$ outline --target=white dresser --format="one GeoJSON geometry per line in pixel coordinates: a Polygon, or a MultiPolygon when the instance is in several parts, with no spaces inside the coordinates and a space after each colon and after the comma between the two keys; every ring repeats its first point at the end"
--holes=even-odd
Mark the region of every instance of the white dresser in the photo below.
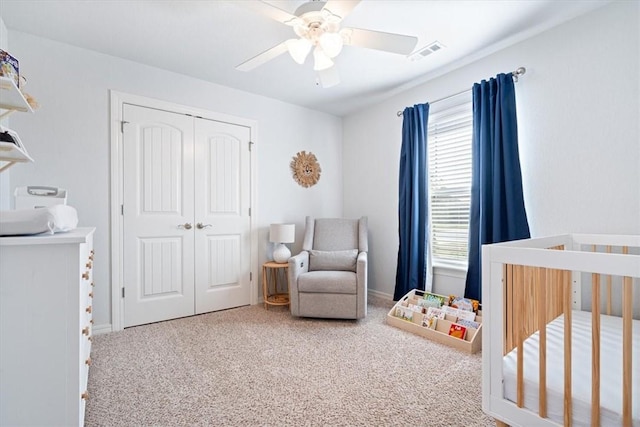
{"type": "Polygon", "coordinates": [[[84,424],[85,403],[88,398],[87,387],[92,331],[93,265],[93,240],[94,228],[79,228],[71,232],[48,235],[0,238],[0,425],[80,426],[84,424]]]}

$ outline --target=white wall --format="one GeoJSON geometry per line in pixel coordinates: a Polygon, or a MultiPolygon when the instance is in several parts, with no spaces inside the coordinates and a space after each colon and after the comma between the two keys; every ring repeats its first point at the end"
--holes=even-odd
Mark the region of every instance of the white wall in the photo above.
{"type": "MultiPolygon", "coordinates": [[[[639,2],[615,2],[400,94],[375,106],[344,119],[344,215],[350,217],[368,214],[370,224],[370,287],[382,293],[393,295],[398,244],[397,232],[398,170],[402,122],[395,112],[412,105],[438,99],[470,88],[475,82],[524,66],[528,73],[516,84],[520,150],[526,206],[533,236],[571,232],[612,233],[640,233],[640,173],[639,2]]],[[[464,289],[463,280],[436,275],[434,291],[446,294],[464,289]]]]}
{"type": "MultiPolygon", "coordinates": [[[[110,180],[109,90],[114,89],[122,92],[154,98],[212,111],[256,120],[258,124],[257,153],[257,206],[253,206],[259,228],[259,264],[265,261],[271,250],[268,240],[268,224],[275,222],[291,222],[297,224],[294,253],[301,247],[305,215],[338,216],[342,215],[342,131],[340,118],[173,73],[11,30],[12,53],[20,60],[21,71],[29,78],[29,92],[41,103],[41,109],[30,115],[17,114],[12,117],[12,126],[20,135],[35,163],[14,166],[11,175],[11,188],[27,185],[51,185],[68,189],[68,204],[77,208],[81,226],[96,226],[95,299],[95,326],[107,326],[111,321],[111,309],[109,184],[110,180]],[[316,186],[305,190],[293,181],[289,168],[290,159],[300,150],[312,151],[317,156],[322,168],[322,177],[316,186]]],[[[254,280],[254,286],[258,287],[259,280],[254,280]]]]}

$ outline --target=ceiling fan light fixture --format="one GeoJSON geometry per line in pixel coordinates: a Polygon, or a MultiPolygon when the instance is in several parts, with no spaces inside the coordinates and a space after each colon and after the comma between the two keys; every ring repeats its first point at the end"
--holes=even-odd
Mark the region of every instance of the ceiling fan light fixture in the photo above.
{"type": "Polygon", "coordinates": [[[290,39],[286,41],[286,45],[289,53],[295,62],[299,64],[303,64],[312,46],[311,42],[303,37],[299,39],[290,39]]]}
{"type": "Polygon", "coordinates": [[[343,40],[340,34],[336,33],[324,32],[319,38],[319,44],[325,54],[330,58],[334,58],[339,55],[342,49],[343,45],[343,40]]]}
{"type": "Polygon", "coordinates": [[[314,71],[321,71],[331,67],[335,64],[331,59],[320,47],[316,47],[313,52],[314,58],[314,71]]]}

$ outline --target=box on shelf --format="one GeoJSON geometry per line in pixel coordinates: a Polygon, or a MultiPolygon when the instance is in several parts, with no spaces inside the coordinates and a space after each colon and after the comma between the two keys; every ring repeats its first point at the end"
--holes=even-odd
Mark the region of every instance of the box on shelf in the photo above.
{"type": "MultiPolygon", "coordinates": [[[[458,349],[472,354],[481,350],[482,336],[482,318],[480,310],[473,320],[479,324],[477,329],[470,326],[466,326],[466,333],[463,339],[449,335],[451,327],[455,322],[456,318],[448,314],[436,320],[434,329],[423,325],[423,320],[427,313],[412,311],[408,308],[409,304],[418,305],[423,298],[424,292],[416,289],[412,290],[399,300],[389,312],[386,320],[388,324],[411,332],[432,340],[458,349]]],[[[430,293],[425,294],[434,295],[444,298],[447,302],[449,297],[430,293]]]]}
{"type": "Polygon", "coordinates": [[[4,77],[12,79],[17,87],[19,87],[19,61],[7,52],[1,49],[0,50],[0,77],[4,77]]]}
{"type": "Polygon", "coordinates": [[[67,191],[56,187],[42,186],[28,186],[26,187],[17,187],[14,194],[15,198],[15,209],[34,209],[53,206],[62,204],[63,205],[67,205],[67,191]]]}

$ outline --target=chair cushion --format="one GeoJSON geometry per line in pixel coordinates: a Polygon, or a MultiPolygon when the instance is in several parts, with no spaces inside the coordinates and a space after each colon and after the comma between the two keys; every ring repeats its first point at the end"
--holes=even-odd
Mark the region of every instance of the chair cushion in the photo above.
{"type": "Polygon", "coordinates": [[[312,271],[310,272],[301,274],[298,278],[298,291],[310,293],[327,293],[356,294],[356,273],[347,271],[312,271]]]}
{"type": "Polygon", "coordinates": [[[312,249],[328,251],[346,250],[355,248],[359,248],[359,221],[356,219],[330,218],[320,218],[314,220],[313,231],[313,242],[312,246],[306,249],[312,249]]]}
{"type": "Polygon", "coordinates": [[[341,271],[356,271],[356,263],[358,252],[357,248],[352,250],[332,251],[328,251],[310,250],[309,270],[314,271],[322,270],[341,271]]]}

